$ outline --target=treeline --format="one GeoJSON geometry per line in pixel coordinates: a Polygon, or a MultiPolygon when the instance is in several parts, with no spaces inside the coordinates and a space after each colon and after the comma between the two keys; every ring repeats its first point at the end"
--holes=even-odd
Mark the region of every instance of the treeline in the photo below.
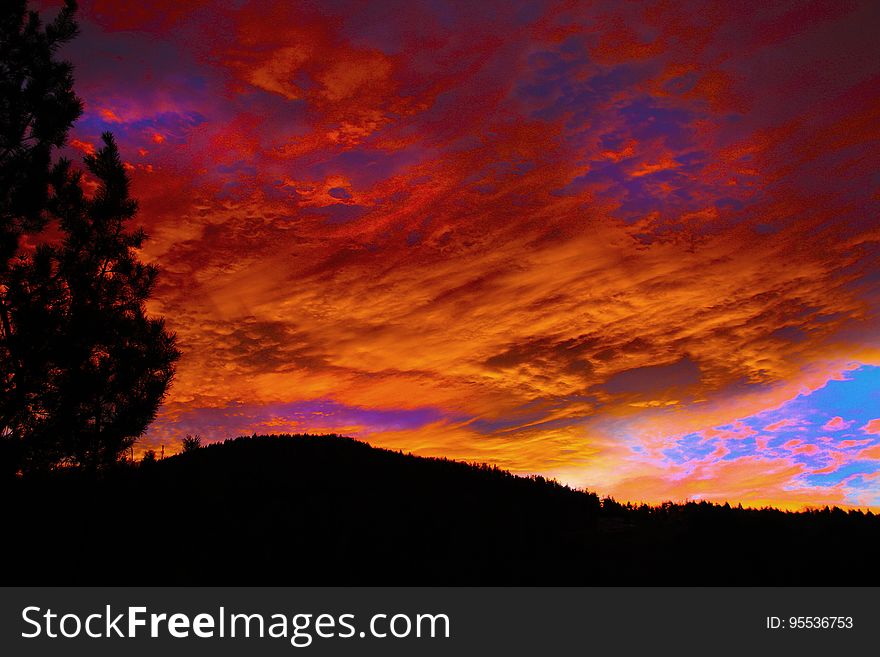
{"type": "Polygon", "coordinates": [[[16,568],[7,571],[9,583],[346,585],[515,584],[864,585],[878,581],[873,549],[880,539],[880,518],[871,513],[828,508],[803,512],[740,508],[706,502],[652,506],[623,504],[537,477],[518,477],[497,468],[405,455],[336,436],[266,436],[242,438],[191,449],[176,456],[94,472],[71,470],[7,481],[6,499],[17,500],[7,520],[16,568]]]}

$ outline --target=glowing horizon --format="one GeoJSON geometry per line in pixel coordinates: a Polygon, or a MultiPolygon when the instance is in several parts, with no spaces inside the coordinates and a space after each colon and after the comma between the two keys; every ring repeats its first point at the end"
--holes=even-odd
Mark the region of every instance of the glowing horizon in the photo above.
{"type": "Polygon", "coordinates": [[[213,441],[250,433],[333,432],[417,454],[491,463],[518,473],[540,474],[624,500],[655,502],[692,499],[794,508],[835,504],[880,509],[880,187],[880,65],[874,40],[880,5],[868,2],[763,3],[746,11],[725,3],[556,3],[144,2],[135,6],[91,0],[81,2],[81,34],[67,51],[86,110],[71,136],[70,155],[89,152],[104,129],[117,135],[150,240],[142,255],[163,270],[150,311],[165,316],[184,353],[168,398],[140,445],[172,445],[189,432],[213,441]]]}

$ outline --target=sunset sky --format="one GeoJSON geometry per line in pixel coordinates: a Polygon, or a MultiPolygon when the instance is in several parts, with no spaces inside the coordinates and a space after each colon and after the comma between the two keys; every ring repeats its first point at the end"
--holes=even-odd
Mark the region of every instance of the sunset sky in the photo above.
{"type": "Polygon", "coordinates": [[[140,445],[175,451],[183,434],[196,433],[211,441],[248,433],[337,432],[417,454],[491,463],[634,501],[701,499],[786,507],[835,504],[880,508],[880,70],[878,2],[614,2],[245,2],[84,0],[80,12],[82,34],[63,54],[76,64],[76,88],[86,107],[70,138],[69,155],[91,151],[105,129],[117,135],[150,240],[142,255],[163,270],[150,311],[165,316],[184,353],[166,402],[140,445]]]}

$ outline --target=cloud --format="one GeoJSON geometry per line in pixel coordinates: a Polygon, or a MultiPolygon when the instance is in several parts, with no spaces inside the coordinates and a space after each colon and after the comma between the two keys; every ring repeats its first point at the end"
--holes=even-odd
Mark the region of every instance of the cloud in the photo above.
{"type": "Polygon", "coordinates": [[[880,419],[872,419],[865,425],[860,429],[866,433],[880,435],[880,419]]]}
{"type": "Polygon", "coordinates": [[[689,387],[698,384],[700,379],[700,367],[687,356],[669,365],[650,365],[621,371],[610,377],[604,384],[604,391],[613,394],[629,394],[638,393],[650,396],[656,396],[655,392],[664,392],[669,390],[689,387]]]}
{"type": "Polygon", "coordinates": [[[355,431],[379,445],[500,464],[520,472],[540,472],[637,500],[693,495],[789,505],[856,500],[854,487],[812,485],[802,477],[837,463],[839,450],[813,433],[833,416],[873,434],[876,428],[841,396],[822,398],[836,380],[861,389],[853,367],[880,363],[876,329],[878,305],[875,161],[877,69],[872,31],[878,9],[871,4],[795,9],[769,5],[745,12],[733,5],[537,5],[515,12],[505,4],[442,5],[414,2],[390,12],[378,3],[306,5],[279,3],[151,3],[130,12],[117,3],[83,2],[83,35],[69,49],[87,111],[72,135],[81,149],[112,128],[131,167],[140,220],[151,237],[142,255],[163,270],[150,309],[166,316],[184,351],[170,395],[146,441],[164,440],[181,429],[221,435],[279,426],[355,431]],[[427,422],[392,427],[381,414],[423,413],[436,413],[427,422]],[[297,404],[329,404],[338,420],[316,420],[297,404]],[[783,450],[793,431],[803,443],[783,450]]]}
{"type": "Polygon", "coordinates": [[[784,418],[784,419],[772,423],[764,427],[762,431],[773,433],[785,429],[795,428],[801,426],[797,419],[784,418]]]}
{"type": "Polygon", "coordinates": [[[840,431],[845,429],[852,425],[853,421],[845,421],[839,416],[835,416],[823,425],[822,428],[825,431],[840,431]]]}

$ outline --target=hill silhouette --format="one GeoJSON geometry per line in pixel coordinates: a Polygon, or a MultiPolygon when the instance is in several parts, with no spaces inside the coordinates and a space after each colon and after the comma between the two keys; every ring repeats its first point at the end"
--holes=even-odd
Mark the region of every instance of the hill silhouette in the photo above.
{"type": "Polygon", "coordinates": [[[656,584],[660,585],[877,584],[875,548],[880,538],[880,516],[833,508],[799,513],[733,508],[705,503],[667,504],[656,507],[624,505],[538,477],[518,477],[497,468],[403,455],[339,436],[245,436],[156,461],[124,466],[102,474],[72,471],[5,482],[7,563],[5,584],[370,585],[656,584]]]}

